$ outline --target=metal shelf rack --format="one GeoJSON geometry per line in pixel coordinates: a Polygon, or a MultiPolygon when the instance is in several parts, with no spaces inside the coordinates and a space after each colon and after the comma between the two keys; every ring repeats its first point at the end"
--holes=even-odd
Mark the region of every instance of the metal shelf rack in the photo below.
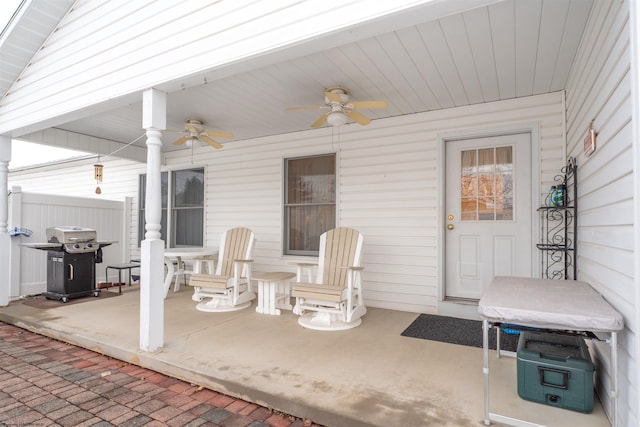
{"type": "Polygon", "coordinates": [[[563,185],[566,189],[562,203],[557,205],[550,202],[548,197],[545,206],[538,207],[538,212],[540,216],[540,233],[539,242],[536,246],[541,252],[541,277],[546,278],[565,280],[576,279],[577,269],[576,263],[577,245],[577,165],[574,157],[570,157],[558,176],[553,177],[557,185],[563,185]]]}

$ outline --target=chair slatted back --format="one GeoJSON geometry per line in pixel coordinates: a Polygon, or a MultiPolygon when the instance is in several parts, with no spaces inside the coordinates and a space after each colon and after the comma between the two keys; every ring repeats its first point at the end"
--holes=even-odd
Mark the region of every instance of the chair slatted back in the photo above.
{"type": "Polygon", "coordinates": [[[220,275],[229,276],[233,276],[233,259],[246,259],[251,257],[250,250],[252,246],[252,239],[253,233],[249,228],[239,227],[228,230],[227,231],[220,249],[219,259],[216,274],[220,275]]]}
{"type": "Polygon", "coordinates": [[[359,266],[359,260],[358,241],[360,234],[357,230],[342,227],[330,230],[326,232],[326,245],[324,253],[324,266],[323,270],[322,283],[346,287],[347,285],[347,270],[342,267],[359,266]]]}

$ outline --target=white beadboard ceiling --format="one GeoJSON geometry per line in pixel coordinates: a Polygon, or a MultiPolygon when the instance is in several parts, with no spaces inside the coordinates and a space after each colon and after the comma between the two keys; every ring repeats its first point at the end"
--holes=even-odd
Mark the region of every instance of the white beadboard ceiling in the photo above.
{"type": "MultiPolygon", "coordinates": [[[[234,140],[219,140],[229,144],[246,139],[309,129],[322,110],[287,111],[287,107],[322,104],[324,97],[323,92],[326,87],[338,85],[348,87],[354,101],[385,100],[389,106],[387,110],[359,110],[367,116],[376,119],[559,91],[564,88],[592,6],[592,0],[505,0],[435,20],[427,21],[358,41],[335,46],[335,39],[325,50],[317,49],[317,39],[312,53],[246,71],[232,73],[220,79],[214,72],[197,76],[201,83],[180,91],[178,82],[169,82],[159,89],[167,90],[168,128],[181,129],[185,117],[204,118],[207,130],[233,132],[234,140]]],[[[57,128],[127,144],[142,134],[142,104],[136,103],[62,125],[57,128]]],[[[180,149],[170,143],[178,137],[166,132],[163,138],[163,151],[180,149]]],[[[0,78],[1,90],[7,83],[0,78]]],[[[135,144],[144,147],[144,139],[135,144]]]]}

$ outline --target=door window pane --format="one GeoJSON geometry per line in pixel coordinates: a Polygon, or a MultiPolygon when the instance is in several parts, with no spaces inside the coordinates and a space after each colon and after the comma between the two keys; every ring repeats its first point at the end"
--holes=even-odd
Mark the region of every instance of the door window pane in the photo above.
{"type": "Polygon", "coordinates": [[[513,179],[513,151],[511,146],[506,147],[500,147],[466,150],[461,151],[461,197],[460,201],[461,213],[461,221],[480,221],[513,220],[513,200],[514,196],[513,179]]]}
{"type": "Polygon", "coordinates": [[[330,229],[335,228],[335,196],[336,188],[335,179],[335,154],[289,159],[285,159],[285,182],[284,253],[290,255],[317,255],[319,248],[319,238],[321,234],[330,229]]]}

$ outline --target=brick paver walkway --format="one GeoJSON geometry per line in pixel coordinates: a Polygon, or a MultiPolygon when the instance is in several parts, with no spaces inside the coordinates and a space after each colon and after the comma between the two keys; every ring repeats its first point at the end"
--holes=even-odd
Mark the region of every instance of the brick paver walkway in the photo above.
{"type": "Polygon", "coordinates": [[[54,426],[207,426],[240,427],[322,427],[309,421],[278,413],[257,405],[228,396],[84,349],[61,342],[0,322],[0,426],[54,426]]]}

